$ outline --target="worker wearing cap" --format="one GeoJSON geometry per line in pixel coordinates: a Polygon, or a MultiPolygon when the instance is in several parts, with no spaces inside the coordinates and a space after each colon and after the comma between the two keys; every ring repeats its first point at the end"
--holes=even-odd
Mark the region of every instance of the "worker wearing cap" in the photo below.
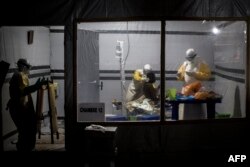
{"type": "MultiPolygon", "coordinates": [[[[188,87],[192,85],[197,87],[196,92],[201,86],[201,82],[209,79],[211,75],[211,71],[207,63],[200,58],[202,57],[197,56],[197,55],[196,51],[192,48],[190,48],[186,50],[186,61],[182,64],[178,70],[177,75],[177,79],[183,81],[184,81],[184,83],[182,89],[182,94],[187,95],[194,95],[195,92],[193,92],[189,90],[187,90],[188,87]]],[[[184,107],[184,118],[185,120],[185,115],[187,115],[186,118],[189,119],[196,119],[205,118],[204,106],[197,104],[185,104],[184,107]]]]}
{"type": "Polygon", "coordinates": [[[152,72],[152,69],[150,65],[149,64],[145,64],[143,68],[144,69],[139,69],[135,70],[133,74],[133,78],[130,84],[129,85],[126,96],[126,100],[127,102],[135,100],[139,98],[143,95],[144,95],[143,88],[144,88],[144,84],[149,81],[149,78],[147,76],[148,73],[152,72]]]}
{"type": "Polygon", "coordinates": [[[9,109],[11,117],[13,121],[17,128],[18,134],[18,141],[16,146],[18,151],[31,151],[34,149],[36,140],[36,118],[35,111],[31,94],[32,93],[39,89],[43,85],[47,83],[43,80],[38,79],[34,85],[29,86],[29,71],[31,66],[26,59],[19,59],[17,63],[18,70],[14,72],[14,73],[9,83],[10,85],[9,87],[10,99],[7,105],[9,109]]]}
{"type": "Polygon", "coordinates": [[[150,101],[150,105],[153,105],[157,103],[159,99],[158,96],[158,91],[160,87],[159,86],[157,87],[155,86],[155,82],[156,80],[154,72],[153,72],[151,67],[149,64],[145,64],[143,68],[144,69],[139,69],[135,70],[133,74],[133,78],[130,84],[129,84],[126,96],[126,108],[128,112],[129,110],[129,114],[137,114],[136,108],[135,104],[143,104],[141,103],[145,100],[143,99],[148,99],[150,101]]]}

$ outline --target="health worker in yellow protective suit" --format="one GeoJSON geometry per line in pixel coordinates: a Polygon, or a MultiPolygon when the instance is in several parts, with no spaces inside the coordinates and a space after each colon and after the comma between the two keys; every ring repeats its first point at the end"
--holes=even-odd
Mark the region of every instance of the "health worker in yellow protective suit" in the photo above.
{"type": "Polygon", "coordinates": [[[41,86],[46,84],[46,81],[38,79],[34,85],[29,85],[29,71],[31,66],[26,59],[19,59],[17,63],[18,70],[14,72],[14,73],[9,83],[10,85],[9,87],[10,99],[7,105],[12,119],[17,128],[18,134],[18,141],[16,145],[18,151],[26,152],[34,150],[36,141],[36,121],[37,121],[33,102],[31,94],[32,93],[41,88],[41,86]]]}
{"type": "MultiPolygon", "coordinates": [[[[191,48],[186,50],[186,61],[182,64],[178,70],[177,75],[177,79],[183,81],[184,81],[184,83],[182,89],[182,94],[186,95],[186,96],[190,95],[194,95],[202,86],[202,81],[207,80],[209,79],[211,75],[211,71],[207,63],[200,58],[202,57],[197,56],[197,54],[193,48],[191,48]]],[[[185,104],[184,107],[184,119],[202,119],[206,118],[206,106],[205,106],[201,104],[185,104]]]]}
{"type": "Polygon", "coordinates": [[[145,83],[148,82],[149,78],[147,78],[147,73],[151,72],[152,71],[152,67],[148,64],[146,64],[143,69],[138,69],[134,71],[133,78],[130,84],[129,85],[126,96],[126,100],[127,102],[135,100],[139,98],[143,95],[144,95],[143,88],[145,83]]]}
{"type": "Polygon", "coordinates": [[[130,106],[134,103],[135,104],[139,104],[143,103],[144,100],[147,99],[151,102],[152,102],[152,105],[156,104],[159,99],[158,98],[158,90],[160,87],[161,86],[156,87],[155,83],[156,79],[151,67],[149,64],[145,64],[147,65],[144,65],[143,69],[139,69],[135,70],[133,74],[133,78],[131,82],[128,87],[126,97],[126,108],[131,112],[133,111],[135,107],[130,106]]]}

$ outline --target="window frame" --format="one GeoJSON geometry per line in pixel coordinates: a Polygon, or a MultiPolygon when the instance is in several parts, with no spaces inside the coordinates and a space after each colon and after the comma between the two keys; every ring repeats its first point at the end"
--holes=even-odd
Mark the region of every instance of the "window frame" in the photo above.
{"type": "Polygon", "coordinates": [[[200,123],[210,123],[227,122],[248,121],[249,119],[249,114],[248,112],[250,104],[249,94],[250,94],[249,80],[250,70],[250,61],[249,57],[250,49],[249,44],[250,46],[250,41],[249,28],[250,24],[249,17],[189,17],[181,18],[183,17],[178,18],[166,17],[136,17],[132,18],[105,18],[99,19],[101,18],[93,19],[75,19],[73,23],[73,110],[75,120],[73,121],[79,124],[87,125],[92,124],[96,124],[108,126],[129,125],[154,125],[177,124],[200,123]],[[160,90],[161,92],[160,96],[162,100],[161,101],[160,121],[152,121],[148,120],[142,121],[119,121],[87,122],[77,122],[77,64],[76,59],[77,61],[77,25],[80,23],[103,22],[123,22],[132,21],[161,21],[161,30],[160,62],[161,60],[160,67],[160,82],[161,86],[160,90]],[[245,107],[246,117],[240,118],[216,119],[210,119],[190,120],[186,120],[166,121],[165,118],[165,57],[166,59],[165,53],[166,35],[165,31],[166,21],[203,21],[201,20],[212,21],[245,21],[247,28],[246,32],[247,36],[246,53],[246,70],[245,74],[246,80],[245,84],[246,88],[246,97],[245,102],[246,106],[245,107]]]}

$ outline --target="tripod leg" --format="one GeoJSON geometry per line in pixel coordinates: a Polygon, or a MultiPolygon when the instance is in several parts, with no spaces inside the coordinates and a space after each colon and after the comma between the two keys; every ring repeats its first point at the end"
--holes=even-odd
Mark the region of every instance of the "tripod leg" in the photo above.
{"type": "Polygon", "coordinates": [[[50,110],[50,121],[51,129],[52,139],[51,137],[53,144],[54,142],[53,135],[56,131],[57,137],[58,140],[59,136],[57,122],[57,111],[56,107],[55,92],[55,88],[54,83],[48,83],[48,90],[50,110]]]}
{"type": "Polygon", "coordinates": [[[37,125],[38,138],[40,139],[41,137],[41,121],[43,118],[43,113],[42,115],[43,107],[43,100],[44,92],[43,88],[39,89],[37,92],[37,96],[36,109],[37,125]]]}

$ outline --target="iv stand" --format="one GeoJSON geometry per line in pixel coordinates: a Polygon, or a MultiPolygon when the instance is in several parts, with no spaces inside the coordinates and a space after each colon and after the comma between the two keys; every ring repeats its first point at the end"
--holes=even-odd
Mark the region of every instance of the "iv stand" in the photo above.
{"type": "Polygon", "coordinates": [[[124,107],[125,97],[124,88],[125,90],[125,75],[124,64],[125,64],[123,56],[123,42],[125,41],[118,41],[117,39],[117,41],[118,45],[117,43],[116,54],[117,58],[119,58],[120,66],[120,71],[121,87],[121,99],[122,105],[121,110],[123,116],[125,113],[124,107]]]}

